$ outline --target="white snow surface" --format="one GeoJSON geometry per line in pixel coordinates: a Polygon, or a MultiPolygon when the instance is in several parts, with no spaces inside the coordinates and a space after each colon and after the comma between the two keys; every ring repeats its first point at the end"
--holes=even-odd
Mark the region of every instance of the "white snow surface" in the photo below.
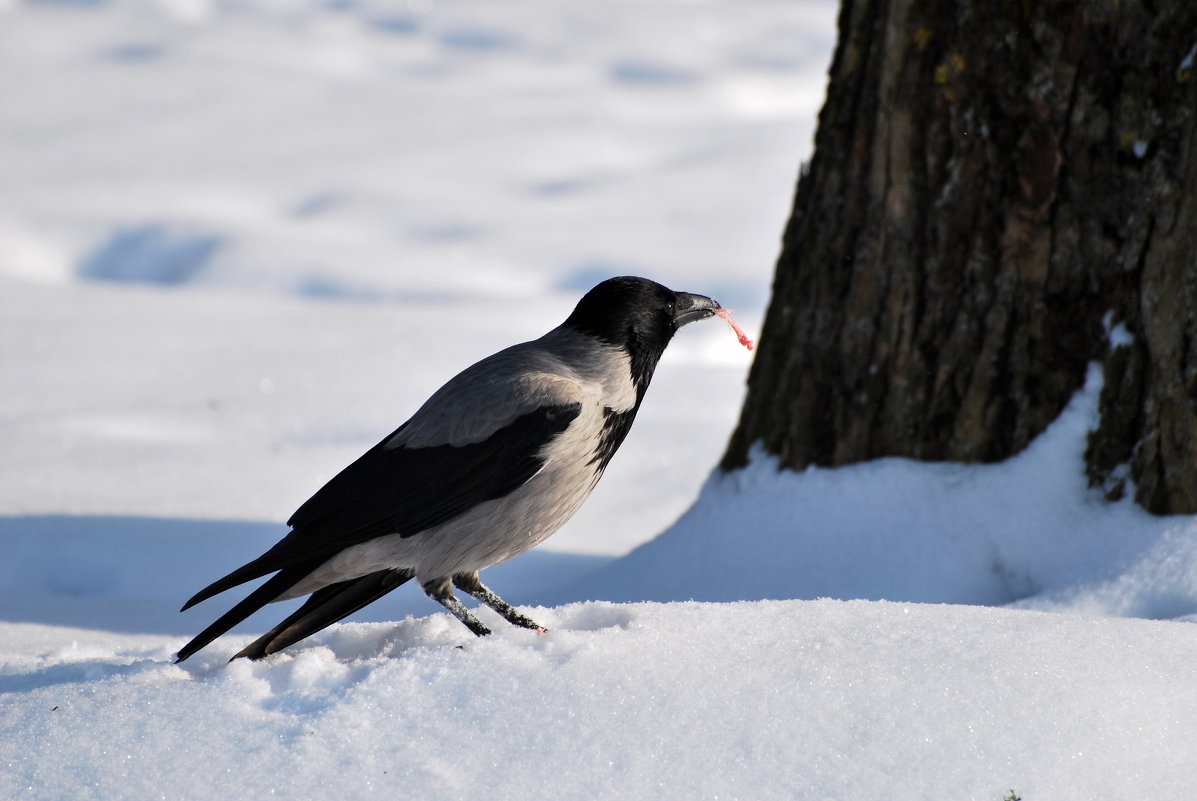
{"type": "Polygon", "coordinates": [[[0,799],[729,799],[1189,799],[1197,782],[1197,629],[1197,518],[1155,518],[1086,486],[1080,463],[1101,385],[1096,369],[1052,428],[1002,465],[921,464],[895,458],[836,470],[779,471],[765,454],[730,476],[713,471],[735,421],[750,356],[718,321],[686,327],[664,358],[634,430],[587,506],[544,547],[486,572],[487,583],[551,629],[541,636],[494,621],[495,635],[479,640],[410,586],[295,647],[259,663],[226,660],[296,603],[271,606],[180,666],[172,652],[235,601],[233,592],[178,614],[183,599],[279,539],[287,516],[330,476],[401,423],[442,382],[477,358],[559,324],[583,290],[611,274],[632,273],[719,298],[751,333],[759,330],[781,229],[823,94],[837,7],[828,0],[640,0],[636,2],[272,0],[0,0],[0,434],[0,799]]]}

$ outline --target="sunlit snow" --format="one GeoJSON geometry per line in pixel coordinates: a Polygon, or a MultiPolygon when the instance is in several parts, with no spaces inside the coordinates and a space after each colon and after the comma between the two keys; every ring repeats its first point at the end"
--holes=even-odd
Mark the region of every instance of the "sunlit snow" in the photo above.
{"type": "MultiPolygon", "coordinates": [[[[542,548],[486,572],[488,583],[551,629],[543,637],[494,621],[495,635],[478,640],[411,586],[285,652],[258,663],[226,660],[286,612],[272,606],[180,666],[171,654],[240,596],[230,592],[179,614],[186,597],[279,539],[287,516],[338,469],[394,429],[443,381],[478,358],[556,326],[590,284],[627,272],[719,298],[756,339],[799,166],[809,150],[834,41],[836,4],[827,0],[644,0],[635,2],[276,0],[0,0],[0,622],[0,799],[796,799],[1188,799],[1197,783],[1197,635],[1197,518],[1155,518],[1086,486],[1080,462],[1102,382],[1097,369],[1060,418],[1024,452],[1000,465],[922,464],[899,459],[788,474],[759,452],[744,472],[713,472],[736,419],[751,356],[720,321],[684,328],[664,358],[634,430],[585,509],[542,548]]],[[[1129,341],[1125,327],[1107,324],[1112,347],[1129,341]]]]}

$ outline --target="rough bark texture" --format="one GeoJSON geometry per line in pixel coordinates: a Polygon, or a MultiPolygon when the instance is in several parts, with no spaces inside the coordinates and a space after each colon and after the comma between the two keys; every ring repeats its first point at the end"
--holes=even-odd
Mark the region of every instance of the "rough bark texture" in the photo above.
{"type": "Polygon", "coordinates": [[[779,457],[783,467],[829,466],[893,455],[929,460],[996,461],[1020,451],[1056,417],[1083,382],[1090,362],[1101,362],[1105,373],[1100,426],[1091,435],[1085,464],[1091,481],[1115,497],[1129,474],[1141,505],[1156,513],[1197,512],[1197,2],[1192,0],[1064,2],[1045,0],[844,0],[826,104],[821,112],[814,156],[802,171],[743,413],[723,464],[729,470],[743,465],[754,442],[779,457]]]}

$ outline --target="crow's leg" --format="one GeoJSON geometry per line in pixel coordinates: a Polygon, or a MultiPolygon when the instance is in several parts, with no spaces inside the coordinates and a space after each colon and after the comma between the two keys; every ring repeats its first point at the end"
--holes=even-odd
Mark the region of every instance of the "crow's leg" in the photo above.
{"type": "Polygon", "coordinates": [[[492,631],[466,609],[459,599],[453,595],[451,582],[449,578],[429,580],[422,585],[425,592],[429,597],[442,605],[477,636],[489,635],[492,631]]]}
{"type": "Polygon", "coordinates": [[[548,632],[545,628],[518,611],[502,599],[490,589],[481,583],[477,571],[467,573],[460,573],[453,576],[453,585],[470,595],[497,612],[510,623],[542,633],[548,632]]]}

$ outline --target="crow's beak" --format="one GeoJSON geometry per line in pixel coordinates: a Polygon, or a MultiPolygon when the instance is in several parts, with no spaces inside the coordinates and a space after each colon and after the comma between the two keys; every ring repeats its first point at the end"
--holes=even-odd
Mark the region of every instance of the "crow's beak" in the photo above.
{"type": "Polygon", "coordinates": [[[708,318],[715,315],[715,310],[721,308],[719,303],[710,297],[684,292],[677,292],[674,307],[674,321],[678,328],[688,323],[708,318]]]}

